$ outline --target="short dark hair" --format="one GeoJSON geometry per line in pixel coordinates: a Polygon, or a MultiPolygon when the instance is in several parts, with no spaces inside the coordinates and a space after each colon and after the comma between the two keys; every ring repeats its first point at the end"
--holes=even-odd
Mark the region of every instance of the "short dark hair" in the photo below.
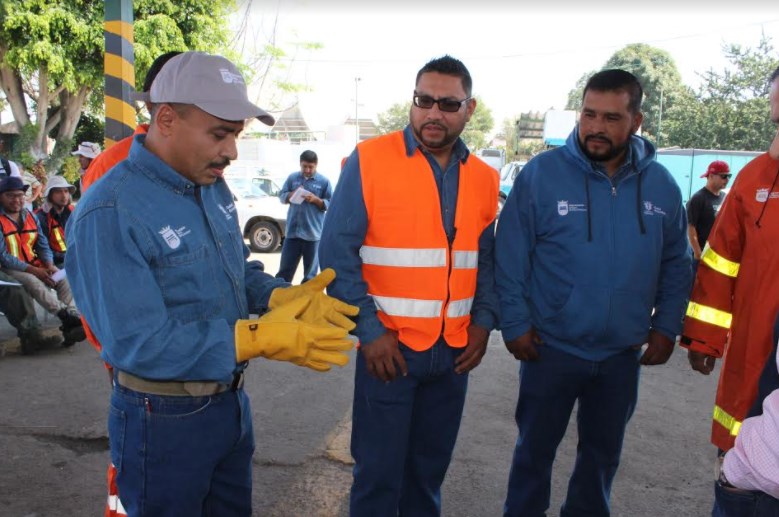
{"type": "Polygon", "coordinates": [[[418,83],[422,74],[434,72],[442,74],[455,76],[461,79],[463,89],[469,98],[472,92],[472,79],[468,70],[460,60],[448,55],[433,59],[425,64],[418,72],[416,78],[416,83],[418,83]]]}
{"type": "Polygon", "coordinates": [[[310,150],[307,150],[300,154],[300,162],[317,163],[318,163],[318,159],[317,155],[314,151],[310,150]]]}
{"type": "Polygon", "coordinates": [[[152,84],[157,75],[163,66],[172,58],[182,53],[181,51],[170,51],[158,56],[152,63],[145,77],[142,92],[149,92],[152,84]]]}
{"type": "Polygon", "coordinates": [[[769,84],[773,83],[778,77],[779,79],[779,65],[773,72],[770,77],[769,82],[769,84]]]}
{"type": "Polygon", "coordinates": [[[621,90],[629,94],[630,99],[628,108],[631,112],[636,113],[640,112],[643,95],[643,89],[637,77],[631,73],[620,69],[608,69],[598,72],[589,78],[584,89],[582,99],[585,96],[588,90],[601,91],[599,92],[621,90]]]}

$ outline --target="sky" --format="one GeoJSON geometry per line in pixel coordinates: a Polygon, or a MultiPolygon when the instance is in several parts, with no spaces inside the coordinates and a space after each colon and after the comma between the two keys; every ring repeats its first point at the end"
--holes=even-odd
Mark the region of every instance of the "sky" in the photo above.
{"type": "MultiPolygon", "coordinates": [[[[473,91],[492,111],[497,130],[503,120],[531,110],[543,112],[550,108],[564,109],[568,93],[583,74],[600,68],[613,53],[629,43],[646,43],[671,53],[685,83],[694,87],[700,83],[700,74],[710,69],[721,71],[728,65],[721,47],[733,43],[755,48],[764,32],[779,49],[779,11],[769,8],[770,2],[747,0],[718,7],[715,0],[707,2],[707,8],[675,7],[683,2],[663,0],[642,3],[612,2],[535,2],[532,8],[519,2],[480,0],[444,2],[400,0],[371,2],[295,0],[257,1],[243,0],[233,20],[243,38],[240,49],[246,62],[271,39],[289,55],[281,61],[285,77],[306,86],[308,91],[284,98],[283,106],[297,102],[312,129],[324,129],[355,115],[355,106],[359,117],[375,117],[393,104],[411,99],[417,70],[429,60],[447,53],[463,61],[473,77],[473,91]],[[322,46],[316,50],[295,49],[295,43],[316,43],[322,46]]],[[[269,102],[270,89],[265,84],[259,94],[259,102],[269,102]]]]}

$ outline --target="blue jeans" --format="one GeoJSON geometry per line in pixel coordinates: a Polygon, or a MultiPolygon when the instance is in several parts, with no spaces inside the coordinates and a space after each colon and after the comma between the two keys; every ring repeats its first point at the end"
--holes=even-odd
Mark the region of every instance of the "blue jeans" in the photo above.
{"type": "Polygon", "coordinates": [[[115,383],[112,395],[108,421],[111,461],[116,466],[118,494],[128,516],[251,516],[252,459],[254,443],[249,399],[242,389],[205,397],[159,396],[130,390],[115,383]]]}
{"type": "Polygon", "coordinates": [[[286,282],[291,282],[297,269],[301,256],[303,257],[304,275],[303,282],[310,280],[316,275],[319,268],[318,251],[319,241],[309,241],[297,238],[285,238],[282,248],[279,271],[276,275],[277,278],[283,278],[286,282]]]}
{"type": "Polygon", "coordinates": [[[729,489],[721,486],[718,482],[715,482],[715,502],[711,517],[779,517],[779,500],[765,493],[761,492],[729,489]]]}
{"type": "Polygon", "coordinates": [[[350,496],[350,517],[415,516],[440,516],[440,488],[449,465],[459,429],[467,388],[468,374],[455,374],[454,361],[463,350],[450,347],[441,339],[430,350],[416,352],[401,344],[400,349],[408,368],[408,375],[386,383],[369,374],[362,354],[358,354],[356,366],[351,451],[355,460],[354,479],[350,496]]]}
{"type": "Polygon", "coordinates": [[[625,429],[636,405],[639,379],[639,351],[631,348],[600,361],[585,360],[545,345],[539,345],[539,360],[521,363],[519,396],[515,416],[519,432],[514,452],[504,510],[504,516],[543,517],[550,504],[552,468],[557,448],[565,433],[574,404],[578,401],[577,425],[579,440],[575,465],[569,483],[567,497],[561,509],[560,517],[597,516],[610,516],[609,502],[611,486],[619,464],[625,429]]]}

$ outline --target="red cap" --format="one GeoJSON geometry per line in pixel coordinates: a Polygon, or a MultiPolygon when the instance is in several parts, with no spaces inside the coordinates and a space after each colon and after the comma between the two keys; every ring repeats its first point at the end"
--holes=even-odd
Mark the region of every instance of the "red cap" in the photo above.
{"type": "Polygon", "coordinates": [[[699,177],[703,178],[713,174],[722,174],[730,172],[729,166],[726,162],[717,160],[710,163],[705,173],[699,177]]]}

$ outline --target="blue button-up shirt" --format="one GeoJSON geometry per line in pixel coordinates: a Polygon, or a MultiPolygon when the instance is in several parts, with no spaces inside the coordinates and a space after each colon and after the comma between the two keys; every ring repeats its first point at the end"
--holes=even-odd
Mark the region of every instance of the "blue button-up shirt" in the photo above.
{"type": "Polygon", "coordinates": [[[234,322],[266,308],[272,289],[289,285],[262,272],[260,263],[246,261],[249,254],[238,226],[232,195],[222,179],[210,186],[197,186],[174,170],[144,147],[145,134],[134,137],[128,158],[116,166],[81,199],[68,225],[66,267],[75,301],[103,346],[102,355],[105,361],[116,368],[144,378],[162,380],[208,380],[228,382],[237,368],[234,335],[234,322]]]}
{"type": "Polygon", "coordinates": [[[281,203],[289,203],[288,196],[300,187],[322,199],[324,206],[324,210],[312,203],[304,202],[300,204],[290,204],[287,218],[286,233],[286,238],[297,238],[308,241],[320,241],[325,213],[329,206],[332,195],[332,188],[328,179],[321,174],[317,173],[308,178],[301,172],[291,173],[286,180],[279,195],[281,203]]]}
{"type": "MultiPolygon", "coordinates": [[[[325,223],[319,250],[320,263],[323,269],[329,267],[336,269],[337,277],[328,288],[328,294],[360,307],[360,313],[357,319],[357,327],[353,333],[366,345],[381,336],[387,330],[376,315],[376,308],[372,299],[367,293],[367,285],[363,279],[359,251],[364,241],[368,226],[367,212],[362,190],[359,156],[355,150],[348,158],[341,173],[325,223]]],[[[454,146],[452,156],[447,168],[443,171],[434,157],[422,148],[414,137],[408,125],[403,132],[407,156],[411,157],[415,152],[421,152],[429,163],[438,188],[443,224],[450,243],[454,241],[454,224],[459,182],[459,165],[467,161],[470,152],[460,138],[454,146]]],[[[471,314],[471,323],[489,330],[496,328],[498,321],[498,302],[494,282],[494,223],[485,229],[480,238],[477,283],[471,314]]]]}
{"type": "MultiPolygon", "coordinates": [[[[30,217],[36,222],[38,237],[34,249],[37,256],[42,262],[49,264],[53,263],[53,256],[47,236],[44,232],[37,218],[27,209],[23,208],[21,212],[21,222],[16,225],[22,229],[27,218],[30,217]]],[[[10,253],[7,247],[6,241],[4,238],[0,240],[0,266],[8,269],[20,271],[27,271],[28,263],[19,259],[10,253]]],[[[1,207],[0,208],[0,217],[11,219],[1,207]]]]}

